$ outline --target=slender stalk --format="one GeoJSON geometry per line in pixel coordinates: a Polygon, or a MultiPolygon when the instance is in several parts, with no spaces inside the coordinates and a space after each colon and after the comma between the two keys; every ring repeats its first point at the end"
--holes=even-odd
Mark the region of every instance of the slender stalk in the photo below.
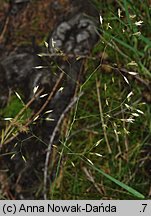
{"type": "Polygon", "coordinates": [[[106,126],[104,120],[103,112],[101,100],[100,89],[100,82],[96,77],[96,86],[98,99],[99,107],[100,115],[102,126],[103,131],[105,140],[106,142],[109,154],[113,153],[112,152],[108,139],[106,128],[106,126]]]}

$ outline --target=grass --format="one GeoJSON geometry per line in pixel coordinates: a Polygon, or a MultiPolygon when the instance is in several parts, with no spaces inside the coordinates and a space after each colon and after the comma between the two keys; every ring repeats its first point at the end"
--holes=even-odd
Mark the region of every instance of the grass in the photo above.
{"type": "Polygon", "coordinates": [[[92,55],[93,59],[87,60],[87,77],[85,82],[79,90],[85,93],[78,102],[76,108],[72,112],[70,118],[66,124],[64,131],[60,140],[60,145],[55,148],[59,156],[59,162],[57,165],[57,175],[53,183],[50,187],[50,192],[49,197],[55,199],[138,199],[149,198],[149,190],[150,186],[149,173],[146,172],[145,167],[148,166],[149,156],[145,157],[143,153],[145,148],[149,147],[150,133],[150,105],[145,103],[142,99],[142,93],[144,89],[144,84],[138,82],[132,72],[136,72],[142,80],[150,80],[150,65],[149,67],[151,42],[149,37],[150,15],[151,8],[146,0],[142,4],[124,0],[116,2],[116,5],[108,2],[101,3],[98,1],[94,1],[99,9],[104,8],[101,15],[104,21],[98,30],[101,39],[93,50],[92,55]],[[125,74],[119,70],[123,68],[129,73],[125,74]]]}
{"type": "Polygon", "coordinates": [[[6,126],[5,129],[2,129],[1,134],[1,145],[3,145],[3,143],[12,138],[15,137],[15,133],[17,136],[18,132],[26,132],[28,131],[28,127],[26,125],[26,120],[31,117],[32,112],[30,108],[25,105],[20,95],[16,92],[13,93],[15,94],[12,94],[8,103],[6,107],[1,110],[0,111],[1,117],[2,115],[5,122],[6,120],[6,124],[3,124],[6,126]]]}
{"type": "MultiPolygon", "coordinates": [[[[145,100],[151,102],[149,97],[150,93],[148,85],[151,76],[150,71],[151,68],[150,63],[151,58],[150,54],[151,46],[150,33],[151,15],[151,7],[147,0],[134,2],[126,0],[116,1],[113,3],[106,1],[93,0],[101,14],[103,20],[98,29],[98,33],[100,38],[93,50],[89,59],[87,59],[85,64],[87,69],[85,82],[80,86],[79,93],[84,92],[77,102],[75,107],[64,121],[61,130],[61,134],[59,144],[53,145],[53,149],[49,172],[56,170],[56,175],[50,185],[48,196],[51,199],[150,199],[150,187],[149,171],[150,154],[146,152],[150,149],[151,129],[151,120],[150,104],[144,102],[143,96],[145,91],[145,100]]],[[[19,98],[14,96],[8,107],[3,112],[4,116],[15,118],[18,114],[25,106],[19,98]]],[[[24,120],[28,120],[32,111],[24,109],[27,113],[21,112],[21,117],[16,120],[21,121],[19,125],[24,126],[24,120]]],[[[41,187],[37,193],[37,198],[43,187],[41,187]]],[[[29,160],[23,157],[23,160],[29,160]]],[[[12,135],[11,130],[9,136],[12,135]]]]}

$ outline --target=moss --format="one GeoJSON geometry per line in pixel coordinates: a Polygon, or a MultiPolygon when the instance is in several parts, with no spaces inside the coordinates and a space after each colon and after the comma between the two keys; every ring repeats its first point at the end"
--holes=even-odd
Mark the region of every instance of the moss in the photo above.
{"type": "MultiPolygon", "coordinates": [[[[23,104],[23,103],[16,95],[12,95],[8,104],[7,103],[7,107],[6,107],[2,110],[2,114],[4,117],[4,118],[6,117],[13,118],[24,108],[25,104],[23,104]]],[[[22,120],[26,120],[29,116],[30,118],[31,113],[31,109],[29,108],[27,109],[26,109],[22,117],[22,120]]]]}

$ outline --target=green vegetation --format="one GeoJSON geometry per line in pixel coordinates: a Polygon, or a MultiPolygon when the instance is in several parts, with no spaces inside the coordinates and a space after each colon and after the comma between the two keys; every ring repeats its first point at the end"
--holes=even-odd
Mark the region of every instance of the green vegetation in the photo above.
{"type": "Polygon", "coordinates": [[[98,31],[100,36],[100,40],[94,49],[91,58],[87,62],[87,77],[85,83],[80,87],[80,92],[85,92],[79,100],[71,115],[69,122],[65,124],[66,132],[66,136],[63,131],[59,147],[55,147],[54,151],[58,153],[59,161],[57,165],[58,172],[54,182],[50,186],[50,198],[61,199],[132,199],[149,198],[149,190],[150,184],[148,169],[150,157],[145,151],[149,146],[151,132],[150,121],[151,117],[150,110],[150,104],[146,104],[142,99],[142,93],[147,86],[148,81],[150,78],[150,54],[151,42],[149,38],[150,25],[151,21],[150,15],[151,7],[147,1],[138,1],[136,2],[123,0],[113,3],[94,1],[101,12],[101,8],[103,8],[101,16],[103,20],[98,31]]]}
{"type": "Polygon", "coordinates": [[[28,120],[31,116],[32,113],[30,108],[25,105],[20,95],[19,95],[16,91],[15,94],[10,97],[10,100],[7,105],[5,109],[0,110],[1,114],[1,115],[6,122],[10,122],[7,124],[6,123],[6,128],[1,130],[1,145],[8,140],[12,139],[13,137],[17,136],[18,132],[26,132],[28,131],[28,127],[26,125],[28,120]]]}
{"type": "MultiPolygon", "coordinates": [[[[150,37],[151,15],[151,6],[147,0],[141,1],[131,1],[127,0],[113,1],[106,1],[92,0],[100,12],[100,25],[98,29],[99,40],[92,52],[90,57],[85,62],[86,73],[85,82],[80,86],[79,93],[83,92],[82,96],[78,100],[75,107],[64,121],[61,128],[61,134],[59,144],[54,144],[49,169],[50,174],[55,170],[56,174],[49,187],[48,198],[53,199],[150,199],[150,165],[151,155],[150,151],[151,129],[151,103],[149,81],[151,77],[151,54],[151,42],[150,37]]],[[[18,94],[11,98],[10,104],[1,112],[4,118],[13,118],[8,125],[1,133],[1,143],[14,136],[19,132],[27,132],[29,129],[29,124],[35,120],[29,121],[32,114],[30,108],[25,105],[18,94]]],[[[43,189],[43,179],[41,179],[41,186],[37,194],[37,198],[43,189]]],[[[23,156],[23,160],[29,160],[23,156]]],[[[56,66],[54,62],[54,71],[56,66]]]]}
{"type": "MultiPolygon", "coordinates": [[[[11,118],[14,118],[25,105],[23,101],[22,102],[21,97],[19,98],[18,99],[17,95],[19,96],[18,94],[16,95],[12,95],[8,104],[6,107],[6,108],[3,109],[3,113],[1,114],[5,117],[9,117],[8,116],[11,118]]],[[[23,119],[25,119],[30,116],[31,111],[30,110],[29,108],[24,114],[23,119]]]]}

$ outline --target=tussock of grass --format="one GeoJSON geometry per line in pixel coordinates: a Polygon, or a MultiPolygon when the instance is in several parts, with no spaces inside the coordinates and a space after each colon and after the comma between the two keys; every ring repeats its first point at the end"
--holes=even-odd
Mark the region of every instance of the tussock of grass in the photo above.
{"type": "MultiPolygon", "coordinates": [[[[63,135],[60,141],[60,145],[57,149],[60,159],[58,165],[58,174],[53,183],[53,189],[50,193],[50,198],[63,199],[141,199],[148,197],[149,189],[149,180],[145,177],[148,175],[143,167],[146,161],[142,154],[144,148],[150,140],[150,105],[143,103],[142,99],[143,83],[139,84],[135,78],[136,73],[143,79],[150,79],[150,69],[148,64],[150,56],[145,54],[150,50],[151,42],[149,37],[150,9],[146,1],[140,5],[140,4],[125,0],[119,1],[115,5],[104,3],[103,9],[101,15],[103,20],[99,30],[100,40],[94,49],[92,54],[94,58],[88,60],[87,65],[87,77],[85,82],[81,87],[80,91],[85,93],[79,100],[75,109],[71,114],[71,119],[68,125],[67,136],[63,135]],[[126,75],[119,70],[123,67],[130,73],[126,75]]],[[[101,5],[100,1],[94,1],[99,9],[101,9],[101,5]]]]}
{"type": "MultiPolygon", "coordinates": [[[[149,148],[151,136],[151,120],[150,104],[146,104],[142,99],[142,92],[146,87],[151,76],[150,71],[150,51],[151,45],[150,34],[151,16],[150,18],[151,6],[147,1],[139,1],[135,2],[126,0],[112,2],[105,1],[93,0],[101,14],[102,19],[98,31],[100,38],[93,50],[91,56],[87,59],[85,64],[87,69],[86,78],[85,82],[80,86],[79,95],[82,91],[83,94],[78,100],[68,119],[65,119],[63,126],[59,144],[53,146],[52,158],[50,165],[50,171],[56,169],[56,175],[51,183],[48,198],[55,199],[140,199],[149,198],[149,191],[150,183],[148,169],[150,158],[150,154],[145,154],[145,149],[149,148]]],[[[20,110],[25,106],[19,98],[15,98],[3,112],[9,117],[15,117],[20,110]]],[[[25,123],[22,121],[30,116],[30,110],[27,110],[27,115],[17,121],[22,120],[21,127],[25,123]]],[[[26,163],[26,158],[22,154],[22,158],[26,163]]],[[[9,131],[10,135],[13,131],[9,131]]],[[[4,135],[2,131],[1,137],[4,135]]]]}

